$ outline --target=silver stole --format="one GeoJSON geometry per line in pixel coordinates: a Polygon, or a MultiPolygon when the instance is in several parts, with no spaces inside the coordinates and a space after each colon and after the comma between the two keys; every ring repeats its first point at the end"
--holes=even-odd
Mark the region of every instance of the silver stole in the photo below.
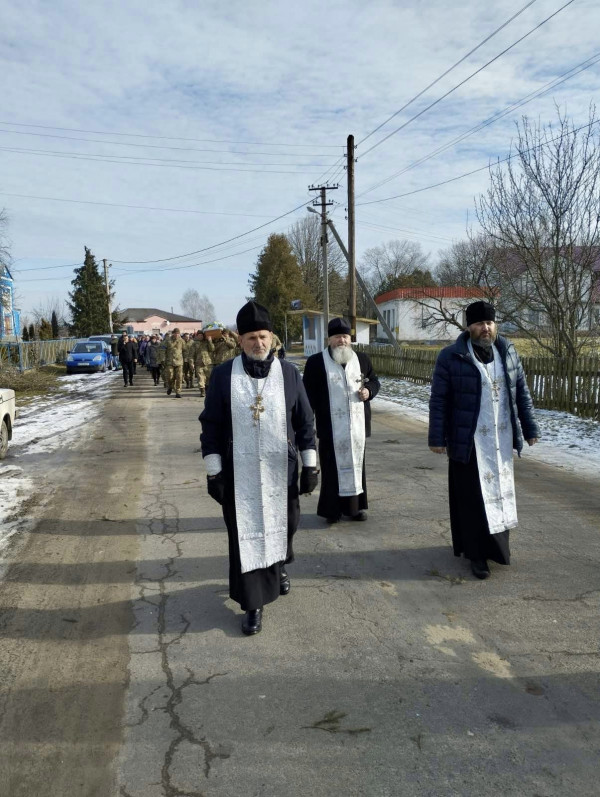
{"type": "Polygon", "coordinates": [[[355,496],[363,493],[362,482],[362,472],[365,444],[365,429],[364,404],[358,397],[358,391],[362,385],[362,378],[359,361],[356,352],[344,368],[334,361],[326,348],[323,353],[327,379],[331,420],[340,496],[355,496]]]}
{"type": "Polygon", "coordinates": [[[287,553],[287,475],[288,453],[286,411],[283,374],[280,362],[275,357],[267,379],[252,379],[244,370],[241,355],[233,360],[231,383],[231,395],[235,504],[242,573],[265,568],[285,560],[287,553]],[[262,413],[254,412],[258,390],[261,398],[262,413]]]}
{"type": "Polygon", "coordinates": [[[482,386],[481,403],[475,435],[475,444],[481,489],[490,533],[499,533],[517,526],[517,518],[513,462],[513,436],[510,414],[509,397],[501,357],[497,350],[493,347],[494,360],[487,367],[476,358],[470,341],[468,341],[469,350],[481,375],[482,386]]]}

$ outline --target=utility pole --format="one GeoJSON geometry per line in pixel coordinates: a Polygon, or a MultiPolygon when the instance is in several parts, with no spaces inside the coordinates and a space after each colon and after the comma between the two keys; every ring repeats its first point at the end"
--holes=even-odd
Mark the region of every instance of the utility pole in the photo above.
{"type": "Polygon", "coordinates": [[[320,191],[320,201],[315,199],[312,204],[316,207],[320,205],[321,209],[321,241],[323,268],[323,307],[324,337],[327,337],[328,326],[329,322],[329,297],[327,245],[328,247],[327,220],[327,207],[333,205],[333,201],[327,201],[327,190],[335,190],[340,186],[327,184],[323,186],[309,186],[309,191],[320,191]]]}
{"type": "Polygon", "coordinates": [[[349,135],[347,139],[347,185],[348,203],[347,207],[348,221],[348,257],[349,279],[349,303],[351,332],[352,340],[356,342],[356,273],[355,250],[355,181],[354,177],[355,173],[354,166],[355,162],[354,153],[355,148],[353,135],[349,135]]]}
{"type": "Polygon", "coordinates": [[[112,335],[113,331],[113,327],[111,307],[110,294],[110,288],[108,274],[108,270],[107,259],[105,258],[103,259],[104,269],[104,273],[105,285],[107,297],[108,318],[109,326],[109,331],[112,335]]]}

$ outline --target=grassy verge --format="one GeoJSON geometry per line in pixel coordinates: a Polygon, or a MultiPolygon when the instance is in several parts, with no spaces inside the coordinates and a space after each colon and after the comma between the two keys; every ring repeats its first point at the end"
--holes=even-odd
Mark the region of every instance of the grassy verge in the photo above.
{"type": "Polygon", "coordinates": [[[0,373],[0,387],[13,389],[17,397],[17,403],[22,403],[36,396],[43,395],[55,392],[59,388],[58,377],[65,375],[65,365],[49,365],[33,369],[21,373],[15,368],[1,368],[0,373]]]}

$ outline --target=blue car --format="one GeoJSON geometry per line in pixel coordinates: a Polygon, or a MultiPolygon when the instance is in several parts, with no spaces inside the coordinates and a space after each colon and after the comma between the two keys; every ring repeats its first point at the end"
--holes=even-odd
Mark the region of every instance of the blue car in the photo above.
{"type": "Polygon", "coordinates": [[[77,343],[72,351],[67,355],[66,362],[67,374],[72,374],[76,372],[95,372],[99,371],[103,372],[111,368],[112,359],[111,361],[110,348],[102,341],[83,341],[77,343]]]}

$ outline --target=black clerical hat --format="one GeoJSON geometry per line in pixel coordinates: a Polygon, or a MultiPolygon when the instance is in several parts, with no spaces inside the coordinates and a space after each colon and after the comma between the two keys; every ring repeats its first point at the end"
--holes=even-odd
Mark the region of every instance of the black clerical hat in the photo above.
{"type": "Polygon", "coordinates": [[[477,301],[470,304],[466,309],[466,325],[469,326],[474,323],[485,321],[495,321],[495,310],[494,306],[487,302],[483,301],[477,301]]]}
{"type": "Polygon", "coordinates": [[[237,315],[237,330],[240,335],[256,331],[263,330],[272,331],[272,323],[267,309],[254,301],[250,301],[241,308],[237,315]]]}
{"type": "Polygon", "coordinates": [[[343,318],[339,317],[333,319],[329,321],[328,328],[328,335],[329,337],[342,334],[349,335],[351,334],[351,328],[347,320],[343,318]]]}

